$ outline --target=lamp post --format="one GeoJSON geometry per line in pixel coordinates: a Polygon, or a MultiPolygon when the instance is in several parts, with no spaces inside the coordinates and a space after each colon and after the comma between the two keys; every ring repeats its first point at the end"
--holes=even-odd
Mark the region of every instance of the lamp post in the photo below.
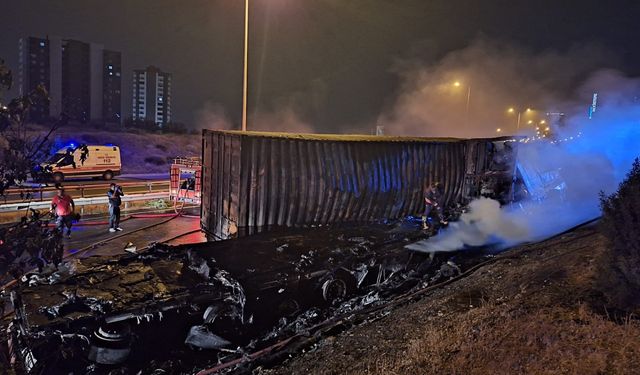
{"type": "MultiPolygon", "coordinates": [[[[521,119],[523,111],[522,110],[518,110],[517,114],[516,129],[516,134],[519,132],[521,119]]],[[[517,110],[512,107],[511,107],[506,111],[509,113],[515,113],[516,111],[517,110]]],[[[530,108],[526,108],[524,112],[527,113],[533,112],[532,111],[532,109],[530,108]]]]}
{"type": "MultiPolygon", "coordinates": [[[[471,91],[471,85],[469,84],[468,83],[467,88],[466,102],[465,113],[465,126],[469,125],[468,124],[469,114],[470,101],[471,91]]],[[[455,81],[454,84],[455,87],[460,87],[461,85],[460,81],[455,81]]]]}
{"type": "Polygon", "coordinates": [[[243,79],[243,93],[242,116],[242,131],[247,131],[247,98],[248,76],[248,32],[249,10],[249,0],[245,0],[244,25],[244,56],[243,79]]]}

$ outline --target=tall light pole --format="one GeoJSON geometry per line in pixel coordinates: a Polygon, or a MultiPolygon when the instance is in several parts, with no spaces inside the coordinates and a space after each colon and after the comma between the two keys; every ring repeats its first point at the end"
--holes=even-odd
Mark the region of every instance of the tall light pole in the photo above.
{"type": "MultiPolygon", "coordinates": [[[[522,110],[518,110],[517,115],[516,130],[516,134],[519,133],[520,125],[521,121],[521,117],[523,112],[522,110]]],[[[515,113],[516,109],[515,109],[512,107],[511,107],[506,111],[509,113],[515,113]]],[[[526,109],[524,112],[528,113],[533,111],[532,110],[531,108],[526,108],[526,109]]]]}
{"type": "Polygon", "coordinates": [[[247,131],[247,98],[248,76],[248,32],[249,10],[249,0],[245,0],[244,25],[244,57],[243,80],[243,97],[242,120],[242,131],[247,131]]]}
{"type": "MultiPolygon", "coordinates": [[[[469,115],[470,99],[471,93],[471,85],[469,84],[468,83],[467,88],[465,116],[465,126],[467,126],[468,125],[469,115]]],[[[460,87],[462,85],[459,81],[455,81],[453,85],[456,87],[460,87]]]]}
{"type": "Polygon", "coordinates": [[[465,127],[468,126],[469,118],[469,110],[470,102],[471,90],[471,86],[470,84],[468,85],[467,94],[466,108],[465,121],[465,127]]]}

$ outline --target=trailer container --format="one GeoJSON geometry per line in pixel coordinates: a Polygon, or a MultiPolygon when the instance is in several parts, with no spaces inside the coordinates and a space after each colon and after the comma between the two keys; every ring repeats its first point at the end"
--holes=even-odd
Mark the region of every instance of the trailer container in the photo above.
{"type": "Polygon", "coordinates": [[[212,239],[224,239],[251,234],[274,227],[318,226],[348,222],[368,222],[384,219],[394,219],[422,212],[424,188],[432,182],[438,181],[444,184],[444,205],[450,205],[463,201],[479,194],[483,178],[499,169],[506,171],[513,170],[512,165],[498,166],[494,161],[497,152],[510,153],[509,140],[504,138],[487,139],[419,138],[380,136],[301,134],[203,130],[203,156],[201,226],[212,239]]]}

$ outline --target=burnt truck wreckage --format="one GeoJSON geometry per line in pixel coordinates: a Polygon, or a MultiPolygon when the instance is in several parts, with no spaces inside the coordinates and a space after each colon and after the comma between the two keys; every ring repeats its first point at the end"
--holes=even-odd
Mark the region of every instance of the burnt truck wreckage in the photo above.
{"type": "Polygon", "coordinates": [[[440,140],[360,137],[300,136],[257,133],[248,137],[237,133],[204,131],[202,227],[212,239],[235,239],[177,246],[154,244],[147,252],[111,258],[95,257],[64,263],[58,270],[25,275],[11,295],[16,316],[8,330],[11,360],[20,371],[31,374],[62,373],[117,373],[122,374],[193,373],[263,348],[291,335],[299,334],[320,321],[385,302],[396,295],[449,279],[487,256],[487,249],[476,249],[461,256],[455,253],[427,254],[408,251],[403,246],[434,234],[417,230],[420,221],[411,218],[422,210],[423,186],[434,181],[444,181],[446,213],[454,220],[470,199],[483,195],[506,202],[517,194],[515,181],[514,141],[506,139],[470,140],[440,140]]]}
{"type": "MultiPolygon", "coordinates": [[[[235,240],[175,246],[157,244],[144,253],[123,255],[114,259],[95,257],[75,261],[54,272],[25,275],[12,297],[16,317],[9,329],[11,354],[24,372],[31,374],[64,373],[153,373],[190,373],[217,364],[220,360],[238,357],[300,331],[332,315],[348,313],[368,305],[379,303],[394,295],[457,275],[461,270],[451,259],[451,253],[445,256],[408,252],[402,246],[409,241],[424,238],[425,234],[415,231],[415,224],[407,220],[360,227],[324,228],[315,230],[293,229],[279,235],[264,233],[235,240]]],[[[473,261],[483,260],[483,254],[477,254],[473,261]]],[[[466,256],[463,262],[473,262],[466,256]]]]}
{"type": "Polygon", "coordinates": [[[497,199],[504,203],[516,196],[514,183],[516,140],[509,138],[471,139],[302,134],[203,130],[203,152],[201,226],[212,240],[226,239],[249,235],[275,227],[301,227],[350,222],[363,223],[384,219],[395,220],[424,211],[424,194],[427,186],[439,181],[444,186],[442,206],[465,205],[469,200],[482,195],[497,199]]]}

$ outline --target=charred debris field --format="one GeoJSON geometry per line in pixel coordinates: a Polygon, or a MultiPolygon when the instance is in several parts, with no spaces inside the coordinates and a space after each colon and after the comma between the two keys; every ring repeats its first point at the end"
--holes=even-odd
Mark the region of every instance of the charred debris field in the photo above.
{"type": "Polygon", "coordinates": [[[489,262],[440,287],[423,289],[412,302],[384,309],[368,317],[367,322],[348,331],[326,336],[305,353],[291,358],[275,368],[261,368],[253,373],[262,375],[290,374],[517,374],[637,374],[640,367],[640,323],[637,319],[638,308],[619,310],[612,301],[613,291],[625,289],[627,281],[612,269],[609,243],[596,224],[566,233],[543,242],[521,246],[499,254],[489,262]]]}
{"type": "Polygon", "coordinates": [[[55,272],[26,276],[12,294],[15,316],[8,329],[10,357],[24,365],[17,373],[43,374],[56,373],[122,374],[295,373],[424,373],[425,365],[436,373],[544,373],[549,360],[559,367],[547,372],[600,373],[637,363],[637,346],[628,346],[640,338],[640,326],[633,320],[605,309],[605,284],[597,266],[605,261],[605,241],[594,226],[579,229],[538,244],[530,244],[495,255],[489,247],[432,255],[405,250],[406,244],[426,237],[411,220],[392,223],[268,232],[235,240],[175,246],[159,244],[144,253],[123,255],[115,258],[95,257],[73,261],[55,272]],[[496,351],[504,357],[504,366],[494,361],[496,351]]]}
{"type": "Polygon", "coordinates": [[[433,255],[408,251],[404,247],[407,243],[425,238],[426,234],[416,229],[418,224],[406,219],[392,223],[276,231],[233,240],[175,246],[158,244],[143,253],[110,257],[94,257],[71,261],[56,271],[26,275],[11,294],[16,316],[8,327],[10,357],[23,365],[22,372],[32,374],[65,373],[125,374],[190,373],[217,370],[235,372],[276,365],[289,355],[311,346],[329,332],[340,332],[365,321],[401,296],[407,295],[458,276],[466,270],[493,257],[487,249],[475,249],[464,252],[433,255]]]}

